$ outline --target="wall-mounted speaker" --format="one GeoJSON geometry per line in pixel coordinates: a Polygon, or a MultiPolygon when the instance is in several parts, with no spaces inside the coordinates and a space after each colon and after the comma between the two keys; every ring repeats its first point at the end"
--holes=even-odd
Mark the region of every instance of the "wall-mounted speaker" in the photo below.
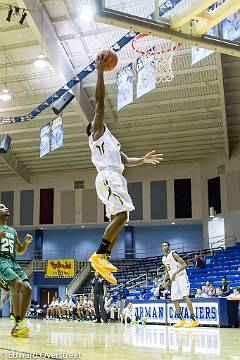
{"type": "Polygon", "coordinates": [[[8,135],[0,135],[0,153],[7,153],[7,152],[9,149],[11,142],[11,137],[8,135]]]}
{"type": "Polygon", "coordinates": [[[75,96],[70,92],[66,92],[62,97],[55,102],[52,108],[53,112],[57,115],[61,113],[64,108],[73,100],[75,96]]]}

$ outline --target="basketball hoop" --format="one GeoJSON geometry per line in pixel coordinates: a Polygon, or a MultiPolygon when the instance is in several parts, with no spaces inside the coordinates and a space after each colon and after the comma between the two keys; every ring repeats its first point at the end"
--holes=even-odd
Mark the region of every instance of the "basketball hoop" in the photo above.
{"type": "Polygon", "coordinates": [[[148,34],[140,33],[132,41],[132,46],[133,50],[139,54],[145,66],[146,76],[148,76],[149,66],[148,66],[150,62],[154,68],[156,79],[157,84],[161,82],[170,82],[173,80],[174,76],[172,68],[173,54],[177,49],[180,45],[179,43],[170,41],[165,39],[161,39],[148,34]]]}

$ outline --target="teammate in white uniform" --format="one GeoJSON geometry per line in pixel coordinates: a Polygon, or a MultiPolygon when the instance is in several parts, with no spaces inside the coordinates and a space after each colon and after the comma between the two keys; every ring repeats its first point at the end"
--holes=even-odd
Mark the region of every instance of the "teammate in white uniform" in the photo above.
{"type": "Polygon", "coordinates": [[[128,193],[126,180],[122,175],[125,166],[138,166],[146,163],[157,164],[163,159],[161,154],[157,154],[153,151],[147,154],[142,158],[129,158],[121,151],[121,147],[117,139],[111,133],[104,123],[104,100],[105,94],[104,77],[103,73],[106,66],[108,65],[109,57],[105,55],[100,55],[96,61],[96,67],[98,72],[97,77],[97,82],[95,95],[96,101],[95,116],[92,122],[87,127],[87,133],[89,137],[89,144],[92,154],[92,161],[98,172],[95,184],[98,197],[106,205],[106,214],[111,222],[105,230],[102,241],[97,251],[89,259],[93,268],[103,276],[109,282],[116,284],[117,280],[112,273],[117,271],[117,268],[112,265],[108,260],[119,233],[126,220],[128,219],[128,213],[134,209],[131,198],[128,193]]]}
{"type": "Polygon", "coordinates": [[[162,261],[165,267],[165,270],[172,283],[171,284],[171,299],[173,302],[177,313],[179,317],[179,321],[173,326],[178,328],[183,326],[189,328],[198,326],[199,322],[195,318],[192,303],[189,297],[190,285],[186,271],[187,267],[188,267],[185,261],[176,253],[170,250],[170,245],[168,242],[164,242],[162,245],[164,255],[162,261]],[[182,298],[185,301],[191,315],[188,325],[183,318],[179,302],[182,298]]]}

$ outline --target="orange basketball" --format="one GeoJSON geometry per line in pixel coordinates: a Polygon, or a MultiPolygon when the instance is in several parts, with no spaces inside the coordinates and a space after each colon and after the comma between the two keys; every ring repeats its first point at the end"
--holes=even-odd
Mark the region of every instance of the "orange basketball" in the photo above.
{"type": "Polygon", "coordinates": [[[113,50],[109,49],[105,49],[107,50],[102,50],[99,54],[98,52],[98,56],[104,55],[109,57],[109,61],[104,71],[109,71],[113,70],[116,66],[118,62],[118,58],[116,53],[113,50]]]}

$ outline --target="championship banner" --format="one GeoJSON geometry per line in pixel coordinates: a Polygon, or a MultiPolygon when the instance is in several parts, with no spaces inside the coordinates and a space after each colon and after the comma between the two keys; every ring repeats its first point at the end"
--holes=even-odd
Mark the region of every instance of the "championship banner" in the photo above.
{"type": "Polygon", "coordinates": [[[47,260],[45,266],[46,264],[45,273],[45,277],[68,277],[70,278],[75,277],[76,273],[76,261],[73,259],[64,259],[60,260],[47,260]]]}
{"type": "Polygon", "coordinates": [[[143,62],[142,58],[141,57],[137,59],[136,70],[136,82],[137,98],[138,98],[155,89],[156,87],[156,80],[155,71],[151,58],[146,61],[143,62]]]}
{"type": "Polygon", "coordinates": [[[239,11],[223,20],[221,24],[222,36],[223,39],[226,39],[232,41],[236,39],[240,38],[240,9],[239,11]]]}
{"type": "Polygon", "coordinates": [[[60,115],[52,121],[52,134],[51,147],[51,151],[53,151],[63,146],[63,124],[62,115],[60,115]]]}
{"type": "MultiPolygon", "coordinates": [[[[199,48],[195,46],[192,46],[192,65],[193,65],[205,58],[214,53],[214,50],[211,50],[203,48],[199,48]]],[[[215,37],[217,36],[217,28],[216,26],[209,30],[208,35],[215,37]]]]}
{"type": "Polygon", "coordinates": [[[117,73],[117,109],[118,111],[130,103],[133,102],[133,68],[132,63],[131,63],[117,73]]]}
{"type": "Polygon", "coordinates": [[[43,126],[40,130],[40,158],[41,158],[47,154],[50,150],[50,124],[48,123],[47,125],[43,126]]]}

